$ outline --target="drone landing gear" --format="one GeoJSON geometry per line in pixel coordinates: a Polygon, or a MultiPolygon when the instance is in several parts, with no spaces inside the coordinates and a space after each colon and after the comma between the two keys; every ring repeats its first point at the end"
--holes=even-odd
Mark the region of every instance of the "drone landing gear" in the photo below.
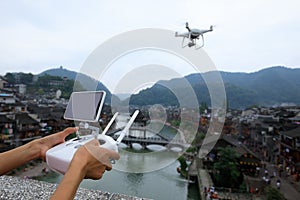
{"type": "MultiPolygon", "coordinates": [[[[203,47],[204,45],[204,38],[202,34],[201,36],[202,40],[202,44],[199,46],[197,46],[196,44],[195,49],[199,49],[203,47]]],[[[198,37],[198,39],[199,39],[199,38],[198,37]]]]}

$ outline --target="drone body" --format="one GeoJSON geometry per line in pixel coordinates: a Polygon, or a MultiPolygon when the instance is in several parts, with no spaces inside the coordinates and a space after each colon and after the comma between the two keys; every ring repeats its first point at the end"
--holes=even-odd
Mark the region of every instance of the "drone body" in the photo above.
{"type": "Polygon", "coordinates": [[[204,45],[204,39],[203,34],[209,32],[213,31],[213,26],[210,26],[210,29],[201,30],[199,29],[190,29],[187,21],[186,24],[186,29],[189,31],[184,33],[179,34],[178,32],[175,33],[175,37],[183,37],[182,44],[182,46],[183,48],[187,46],[190,47],[195,46],[196,49],[202,48],[204,45]],[[202,39],[202,43],[201,45],[197,45],[196,40],[197,40],[201,37],[202,39]],[[188,37],[189,41],[186,45],[184,42],[186,37],[187,39],[188,37]]]}

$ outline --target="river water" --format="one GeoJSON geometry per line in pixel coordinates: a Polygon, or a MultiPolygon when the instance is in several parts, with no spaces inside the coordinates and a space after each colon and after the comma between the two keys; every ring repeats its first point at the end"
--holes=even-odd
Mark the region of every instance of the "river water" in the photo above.
{"type": "MultiPolygon", "coordinates": [[[[85,180],[81,183],[80,187],[91,189],[99,190],[104,192],[105,191],[112,193],[118,193],[127,195],[147,198],[160,200],[183,200],[187,199],[191,200],[195,200],[199,199],[199,195],[197,193],[197,186],[188,187],[188,182],[177,173],[176,168],[180,164],[174,163],[169,166],[163,169],[157,171],[146,173],[132,173],[122,172],[112,169],[114,170],[105,173],[101,180],[85,180]]],[[[39,179],[40,180],[53,183],[59,183],[63,176],[55,173],[49,173],[48,175],[44,176],[39,179]]]]}
{"type": "MultiPolygon", "coordinates": [[[[120,152],[121,159],[113,165],[113,170],[106,172],[101,180],[85,180],[81,183],[80,187],[105,191],[112,193],[119,193],[134,196],[161,200],[183,200],[187,199],[192,200],[198,200],[199,198],[198,189],[196,185],[192,184],[189,185],[187,180],[179,175],[176,169],[179,165],[179,162],[175,159],[179,156],[177,152],[166,150],[160,150],[163,148],[155,147],[159,149],[157,153],[154,146],[154,151],[144,150],[140,150],[138,147],[134,150],[121,149],[120,152]]],[[[55,183],[59,183],[63,176],[55,173],[49,173],[49,174],[40,178],[40,180],[55,183]]],[[[168,135],[174,134],[174,130],[166,128],[161,131],[168,135]]],[[[135,131],[134,135],[140,134],[135,131]]],[[[119,125],[120,120],[118,122],[119,125]]]]}

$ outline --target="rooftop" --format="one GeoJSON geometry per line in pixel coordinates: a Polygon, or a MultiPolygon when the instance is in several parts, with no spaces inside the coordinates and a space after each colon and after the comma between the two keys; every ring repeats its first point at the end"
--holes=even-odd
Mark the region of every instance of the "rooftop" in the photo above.
{"type": "Polygon", "coordinates": [[[281,135],[283,135],[294,138],[299,137],[300,137],[300,126],[296,128],[288,131],[282,132],[281,131],[281,135]]]}

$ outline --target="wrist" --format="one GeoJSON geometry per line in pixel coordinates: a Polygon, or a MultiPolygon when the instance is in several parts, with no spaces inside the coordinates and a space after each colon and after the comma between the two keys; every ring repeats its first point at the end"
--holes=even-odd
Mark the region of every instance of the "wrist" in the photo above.
{"type": "Polygon", "coordinates": [[[75,153],[75,154],[70,164],[69,168],[67,172],[72,171],[76,171],[76,174],[78,174],[80,178],[84,179],[86,175],[88,170],[87,166],[88,164],[88,160],[87,162],[86,156],[81,156],[80,154],[82,153],[78,152],[82,149],[78,149],[77,152],[79,153],[75,153]]]}

